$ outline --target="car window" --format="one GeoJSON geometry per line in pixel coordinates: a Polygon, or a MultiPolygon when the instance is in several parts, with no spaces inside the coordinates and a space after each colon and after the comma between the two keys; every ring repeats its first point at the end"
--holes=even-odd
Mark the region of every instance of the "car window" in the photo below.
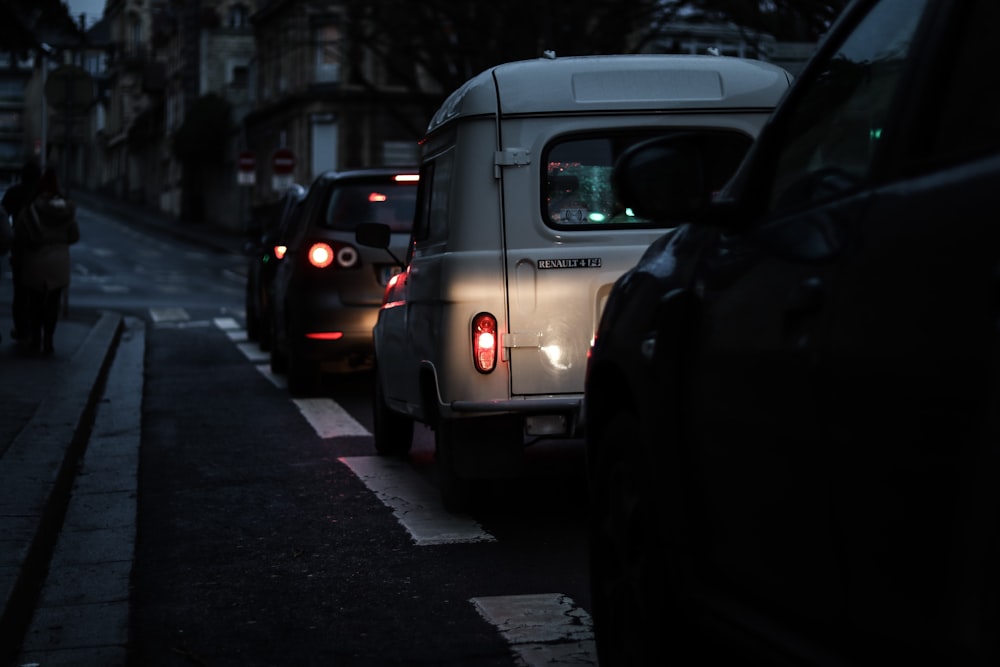
{"type": "MultiPolygon", "coordinates": [[[[549,226],[561,229],[592,229],[596,227],[663,227],[668,225],[636,216],[617,201],[612,187],[611,174],[618,157],[627,149],[640,142],[673,134],[688,134],[694,130],[665,131],[660,128],[655,130],[601,135],[588,134],[560,138],[547,147],[544,158],[547,168],[544,174],[542,210],[543,218],[549,226]]],[[[707,131],[699,128],[696,133],[705,139],[710,189],[717,190],[730,178],[752,143],[752,138],[737,131],[707,131]]]]}
{"type": "Polygon", "coordinates": [[[416,183],[406,184],[383,181],[372,181],[359,183],[339,184],[332,189],[324,218],[324,227],[339,231],[354,231],[360,223],[374,223],[387,224],[393,232],[407,232],[411,230],[415,208],[417,189],[416,183]]]}
{"type": "Polygon", "coordinates": [[[940,92],[935,95],[934,103],[940,105],[941,112],[927,131],[927,141],[916,148],[922,158],[935,162],[951,162],[997,152],[1000,148],[1000,67],[996,67],[992,41],[996,26],[1000,24],[1000,3],[995,0],[969,0],[960,6],[955,19],[959,24],[953,32],[953,41],[944,48],[955,56],[949,59],[941,75],[940,92]]]}
{"type": "Polygon", "coordinates": [[[856,189],[868,178],[875,152],[884,131],[890,105],[901,79],[915,34],[927,0],[883,0],[873,6],[822,70],[815,74],[785,118],[785,133],[782,151],[778,157],[774,183],[770,195],[770,207],[776,211],[792,210],[856,189]]]}
{"type": "Polygon", "coordinates": [[[450,199],[448,195],[451,187],[454,158],[454,150],[449,150],[423,164],[420,174],[419,196],[420,206],[415,219],[413,237],[415,241],[445,238],[447,230],[448,208],[450,199]]]}

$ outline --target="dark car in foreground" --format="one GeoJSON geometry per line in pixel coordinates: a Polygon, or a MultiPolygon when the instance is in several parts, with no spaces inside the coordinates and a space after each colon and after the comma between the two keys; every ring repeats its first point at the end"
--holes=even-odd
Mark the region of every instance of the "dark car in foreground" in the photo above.
{"type": "Polygon", "coordinates": [[[1000,75],[992,45],[1000,11],[997,0],[861,0],[846,9],[758,138],[733,180],[714,197],[702,184],[699,147],[679,136],[645,144],[622,157],[616,168],[619,198],[636,213],[677,222],[612,289],[591,350],[585,393],[588,470],[592,516],[592,599],[598,651],[601,665],[995,665],[1000,664],[1000,346],[1000,75]]]}
{"type": "Polygon", "coordinates": [[[415,211],[418,176],[416,171],[385,168],[323,173],[314,181],[284,235],[285,257],[278,263],[273,282],[271,365],[273,372],[286,373],[290,392],[297,395],[316,388],[323,373],[343,373],[371,369],[373,350],[372,333],[388,280],[401,269],[393,257],[405,257],[415,211]],[[381,223],[390,229],[389,253],[355,243],[355,229],[363,223],[381,223]]]}

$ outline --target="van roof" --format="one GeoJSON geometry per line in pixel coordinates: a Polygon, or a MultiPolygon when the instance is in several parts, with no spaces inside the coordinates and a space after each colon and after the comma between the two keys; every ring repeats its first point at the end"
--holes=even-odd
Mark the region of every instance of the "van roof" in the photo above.
{"type": "Polygon", "coordinates": [[[433,117],[428,127],[428,133],[457,118],[471,116],[559,113],[589,113],[608,110],[687,110],[729,108],[773,108],[790,84],[792,76],[779,66],[761,61],[726,56],[659,54],[616,55],[544,58],[506,63],[490,68],[470,79],[448,97],[433,117]]]}

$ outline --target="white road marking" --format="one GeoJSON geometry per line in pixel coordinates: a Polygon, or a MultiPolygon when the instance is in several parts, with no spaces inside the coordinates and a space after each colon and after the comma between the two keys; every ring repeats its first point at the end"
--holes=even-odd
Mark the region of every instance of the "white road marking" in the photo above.
{"type": "MultiPolygon", "coordinates": [[[[231,317],[217,317],[213,321],[218,328],[229,331],[241,329],[237,321],[231,317]]],[[[243,332],[245,341],[245,329],[243,332]]]]}
{"type": "MultiPolygon", "coordinates": [[[[260,349],[256,343],[246,342],[237,342],[237,347],[248,360],[256,364],[260,362],[269,361],[269,353],[260,349]]],[[[269,364],[268,362],[267,367],[268,371],[270,371],[269,364]]],[[[260,366],[257,367],[260,371],[260,366]]]]}
{"type": "Polygon", "coordinates": [[[349,467],[382,502],[391,509],[399,522],[409,533],[417,546],[477,542],[492,542],[497,540],[470,517],[445,511],[442,506],[439,493],[418,475],[407,462],[398,459],[377,456],[373,457],[340,457],[340,461],[349,467]]]}
{"type": "MultiPolygon", "coordinates": [[[[269,362],[266,364],[257,364],[256,367],[259,372],[273,384],[280,389],[287,389],[287,382],[284,376],[276,374],[271,370],[269,362]]],[[[266,353],[261,352],[262,358],[259,360],[263,360],[267,357],[266,353]]],[[[245,356],[247,353],[245,350],[244,352],[245,356]]]]}
{"type": "Polygon", "coordinates": [[[167,307],[163,308],[153,308],[149,310],[150,315],[154,323],[185,321],[190,320],[190,316],[184,308],[178,307],[167,307]]]}
{"type": "Polygon", "coordinates": [[[321,438],[327,438],[349,436],[371,436],[370,432],[358,422],[337,403],[330,398],[307,398],[293,400],[300,411],[321,438]]]}
{"type": "Polygon", "coordinates": [[[542,594],[502,596],[471,598],[471,602],[483,617],[497,628],[510,645],[520,664],[529,667],[563,667],[587,665],[592,666],[597,665],[596,647],[594,642],[591,617],[569,597],[562,594],[542,594]]]}

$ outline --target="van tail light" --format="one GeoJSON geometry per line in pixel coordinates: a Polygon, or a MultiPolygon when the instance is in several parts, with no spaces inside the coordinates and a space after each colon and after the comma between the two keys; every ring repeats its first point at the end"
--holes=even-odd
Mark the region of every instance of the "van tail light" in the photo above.
{"type": "Polygon", "coordinates": [[[472,339],[475,368],[482,373],[489,373],[495,369],[497,360],[498,339],[496,318],[488,313],[480,313],[473,318],[472,325],[472,339]]]}
{"type": "Polygon", "coordinates": [[[336,249],[326,242],[315,242],[308,248],[307,257],[310,264],[317,268],[324,269],[335,262],[338,268],[351,268],[357,265],[360,259],[358,251],[350,245],[337,245],[336,249]]]}

